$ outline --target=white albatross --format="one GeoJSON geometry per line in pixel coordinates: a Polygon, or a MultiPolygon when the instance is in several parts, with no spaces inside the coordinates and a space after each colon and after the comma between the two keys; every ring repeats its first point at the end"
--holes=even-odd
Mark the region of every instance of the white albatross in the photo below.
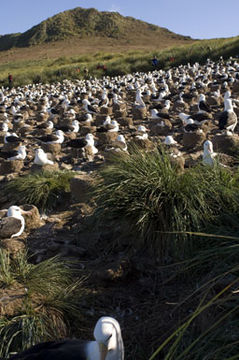
{"type": "Polygon", "coordinates": [[[48,159],[47,155],[44,151],[43,149],[39,148],[35,150],[35,153],[34,164],[42,166],[45,165],[53,165],[54,163],[54,162],[48,159]]]}
{"type": "Polygon", "coordinates": [[[215,158],[217,154],[213,150],[213,145],[211,141],[210,140],[206,140],[208,141],[205,141],[203,146],[204,150],[203,155],[203,163],[204,165],[208,165],[213,166],[215,163],[215,158]]]}

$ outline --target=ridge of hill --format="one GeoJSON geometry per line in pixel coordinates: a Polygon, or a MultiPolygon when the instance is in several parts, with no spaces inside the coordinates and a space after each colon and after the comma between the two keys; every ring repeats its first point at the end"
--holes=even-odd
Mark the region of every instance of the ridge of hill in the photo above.
{"type": "Polygon", "coordinates": [[[78,7],[74,9],[65,11],[47,19],[23,33],[7,34],[0,37],[0,51],[8,50],[14,47],[26,47],[60,41],[75,37],[82,39],[98,37],[112,39],[116,39],[128,41],[141,37],[151,39],[152,41],[161,40],[187,41],[192,40],[190,37],[177,34],[172,32],[167,29],[130,17],[125,17],[116,12],[101,12],[93,8],[86,9],[78,7]]]}

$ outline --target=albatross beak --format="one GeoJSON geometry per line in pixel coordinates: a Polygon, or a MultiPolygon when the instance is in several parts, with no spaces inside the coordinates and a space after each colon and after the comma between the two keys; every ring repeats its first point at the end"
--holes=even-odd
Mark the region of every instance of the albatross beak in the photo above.
{"type": "Polygon", "coordinates": [[[106,345],[102,343],[99,344],[100,352],[100,360],[105,360],[108,352],[108,349],[106,345]]]}

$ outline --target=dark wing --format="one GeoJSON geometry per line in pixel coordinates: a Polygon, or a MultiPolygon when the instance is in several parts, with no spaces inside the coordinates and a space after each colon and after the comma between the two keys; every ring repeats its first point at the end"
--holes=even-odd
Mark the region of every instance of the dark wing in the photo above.
{"type": "Polygon", "coordinates": [[[72,131],[74,129],[72,125],[66,125],[64,126],[56,126],[57,131],[58,130],[62,130],[64,132],[72,131]]]}
{"type": "Polygon", "coordinates": [[[88,110],[92,112],[97,113],[97,110],[93,107],[90,105],[88,105],[88,110]]]}
{"type": "Polygon", "coordinates": [[[170,117],[168,113],[160,112],[158,112],[157,116],[159,116],[161,118],[166,119],[170,119],[170,117]]]}
{"type": "Polygon", "coordinates": [[[194,120],[199,122],[201,121],[208,120],[208,118],[210,115],[206,113],[194,113],[196,114],[192,114],[190,117],[194,120]]]}
{"type": "Polygon", "coordinates": [[[107,132],[107,128],[106,128],[103,126],[99,127],[95,130],[99,133],[103,133],[107,132]]]}
{"type": "Polygon", "coordinates": [[[195,131],[200,127],[196,124],[189,124],[185,126],[184,129],[186,132],[191,132],[195,131]]]}
{"type": "Polygon", "coordinates": [[[14,150],[10,151],[6,151],[8,152],[0,151],[0,157],[5,159],[18,155],[18,151],[17,150],[14,150]]]}
{"type": "Polygon", "coordinates": [[[56,135],[52,134],[53,135],[48,135],[38,138],[37,139],[41,141],[46,143],[48,142],[55,141],[59,139],[56,135]]]}
{"type": "Polygon", "coordinates": [[[200,101],[199,104],[199,105],[200,110],[207,111],[205,112],[211,113],[211,110],[208,104],[204,101],[200,101]]]}
{"type": "Polygon", "coordinates": [[[23,352],[10,358],[10,360],[87,360],[87,356],[86,349],[87,343],[79,340],[63,340],[58,342],[47,342],[38,344],[23,352]]]}
{"type": "Polygon", "coordinates": [[[148,108],[151,109],[161,110],[165,107],[163,105],[159,103],[160,104],[154,105],[148,108]]]}
{"type": "Polygon", "coordinates": [[[19,143],[24,141],[20,138],[12,135],[6,137],[6,141],[9,143],[19,143]]]}
{"type": "Polygon", "coordinates": [[[79,138],[81,139],[73,139],[69,141],[66,145],[70,147],[77,148],[82,148],[86,146],[87,145],[87,141],[83,138],[79,138]]]}
{"type": "Polygon", "coordinates": [[[225,129],[226,126],[228,122],[228,113],[229,112],[226,111],[222,112],[219,118],[219,129],[221,130],[225,129]]]}

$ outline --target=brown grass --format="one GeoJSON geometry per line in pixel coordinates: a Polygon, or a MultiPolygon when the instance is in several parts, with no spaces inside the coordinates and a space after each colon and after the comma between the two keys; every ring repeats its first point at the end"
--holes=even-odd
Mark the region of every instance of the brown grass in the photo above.
{"type": "Polygon", "coordinates": [[[181,40],[163,36],[162,37],[156,36],[151,38],[142,35],[138,38],[132,37],[132,38],[117,40],[109,38],[104,38],[98,37],[81,39],[76,37],[67,40],[38,45],[25,48],[15,48],[5,51],[0,51],[0,64],[11,62],[15,62],[27,60],[36,60],[51,59],[65,56],[68,57],[99,52],[114,53],[138,50],[149,51],[157,50],[157,51],[165,49],[169,47],[191,44],[195,42],[195,40],[181,40]]]}

